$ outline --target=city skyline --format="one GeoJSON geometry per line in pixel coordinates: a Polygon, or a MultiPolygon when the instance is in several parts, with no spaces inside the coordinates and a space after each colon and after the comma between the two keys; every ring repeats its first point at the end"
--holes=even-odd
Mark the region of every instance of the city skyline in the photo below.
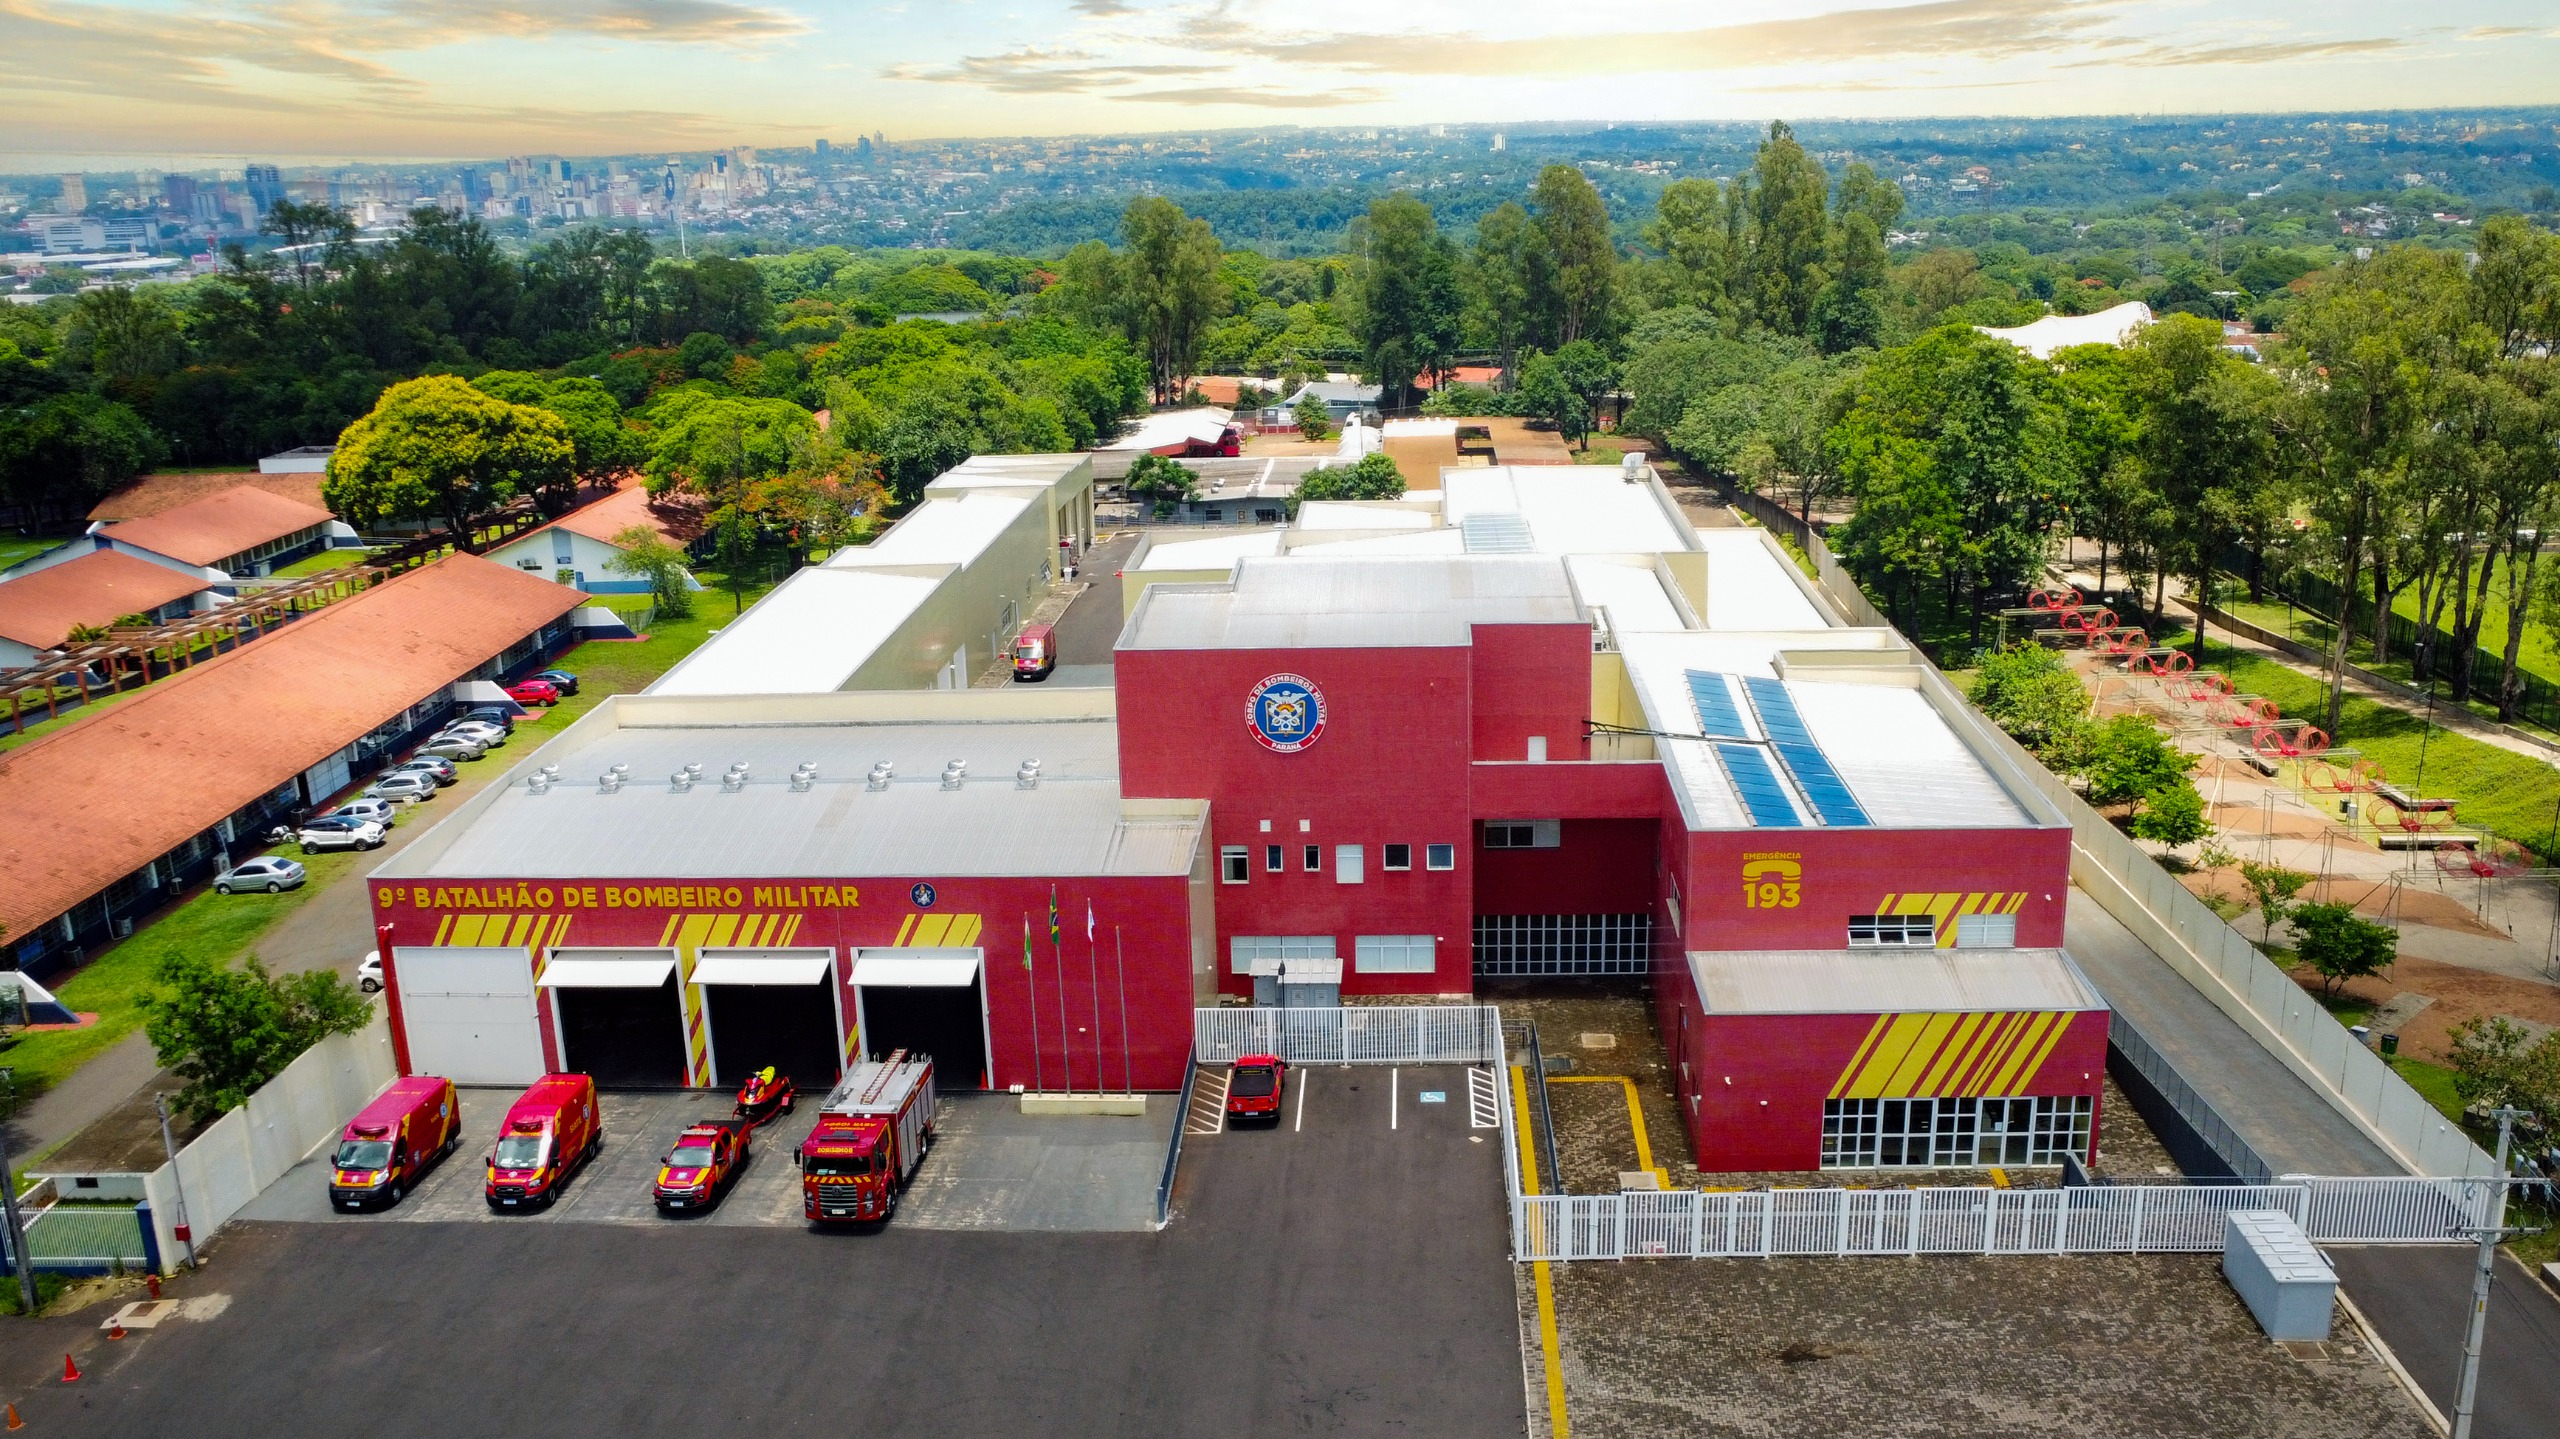
{"type": "Polygon", "coordinates": [[[1605,30],[1559,25],[1548,10],[1517,4],[1409,6],[1387,27],[1366,7],[1312,0],[1278,21],[1221,0],[1158,5],[1122,0],[854,4],[787,0],[319,0],[210,7],[179,0],[0,0],[0,170],[208,168],[245,161],[397,163],[517,153],[600,154],[798,144],[827,133],[939,139],[1240,128],[1276,122],[1328,126],[1754,119],[1777,114],[1831,117],[2189,113],[2517,105],[2560,100],[2560,22],[2534,0],[2477,0],[2427,12],[2374,0],[2135,3],[2131,0],[1741,0],[1701,27],[1692,8],[1645,0],[1611,6],[1605,30]]]}

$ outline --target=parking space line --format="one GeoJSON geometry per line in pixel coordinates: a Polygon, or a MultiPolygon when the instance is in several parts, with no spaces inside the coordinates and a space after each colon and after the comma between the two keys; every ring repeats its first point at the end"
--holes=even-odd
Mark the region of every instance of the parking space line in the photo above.
{"type": "MultiPolygon", "coordinates": [[[[1537,1260],[1532,1265],[1551,1424],[1552,1439],[1570,1439],[1570,1429],[1561,1370],[1560,1345],[1549,1261],[1537,1260]]],[[[1524,1066],[1510,1066],[1514,1096],[1523,1193],[1533,1196],[1540,1192],[1535,1151],[1532,1144],[1528,1117],[1530,1113],[1524,1066]]]]}
{"type": "Polygon", "coordinates": [[[1667,1173],[1654,1165],[1650,1151],[1648,1132],[1642,1115],[1636,1082],[1629,1076],[1591,1075],[1587,1076],[1549,1076],[1549,1083],[1605,1083],[1621,1085],[1627,1107],[1640,1169],[1654,1174],[1658,1187],[1669,1189],[1667,1173]]]}
{"type": "Polygon", "coordinates": [[[1293,1132],[1303,1132],[1303,1116],[1307,1090],[1312,1078],[1312,1071],[1302,1074],[1300,1079],[1293,1123],[1293,1132]]]}
{"type": "Polygon", "coordinates": [[[1490,1068],[1475,1065],[1467,1070],[1470,1117],[1470,1127],[1474,1129],[1490,1129],[1499,1127],[1496,1081],[1490,1068]]]}
{"type": "Polygon", "coordinates": [[[1391,1066],[1391,1076],[1390,1095],[1391,1099],[1390,1120],[1391,1131],[1398,1127],[1398,1117],[1399,1069],[1391,1066]]]}

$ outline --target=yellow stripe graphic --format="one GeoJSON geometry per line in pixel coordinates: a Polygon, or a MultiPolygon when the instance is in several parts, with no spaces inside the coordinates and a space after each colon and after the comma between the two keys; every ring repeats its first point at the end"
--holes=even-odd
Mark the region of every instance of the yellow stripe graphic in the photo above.
{"type": "Polygon", "coordinates": [[[2027,897],[2026,892],[2015,892],[2009,896],[2002,913],[2015,915],[2023,905],[2027,897]]]}
{"type": "Polygon", "coordinates": [[[1979,1096],[1984,1078],[1995,1069],[2023,1027],[2024,1017],[2015,1013],[2004,1013],[1991,1018],[1982,1042],[1960,1073],[1956,1075],[1947,1093],[1952,1096],[1970,1097],[1979,1096]]]}
{"type": "Polygon", "coordinates": [[[1892,913],[1906,915],[1926,913],[1940,896],[1930,893],[1907,893],[1899,897],[1899,902],[1892,913]]]}
{"type": "Polygon", "coordinates": [[[803,921],[803,915],[795,913],[788,916],[779,944],[787,947],[792,944],[803,921]]]}
{"type": "Polygon", "coordinates": [[[897,934],[893,941],[894,946],[904,947],[910,945],[910,938],[919,916],[915,914],[908,914],[902,921],[897,934]]]}
{"type": "Polygon", "coordinates": [[[1978,1014],[1965,1014],[1936,1060],[1913,1093],[1918,1096],[1933,1097],[1948,1092],[1943,1086],[1950,1076],[1971,1058],[1985,1017],[1978,1014]]]}
{"type": "Polygon", "coordinates": [[[1933,1014],[1927,1016],[1919,1036],[1905,1060],[1886,1081],[1888,1096],[1914,1095],[1920,1077],[1934,1059],[1947,1034],[1953,1029],[1959,1018],[1956,1014],[1933,1014]]]}
{"type": "Polygon", "coordinates": [[[975,914],[953,915],[951,929],[945,942],[952,947],[968,947],[976,944],[982,930],[982,916],[975,914]]]}
{"type": "Polygon", "coordinates": [[[1861,1066],[1891,1023],[1890,1016],[1879,1016],[1875,1021],[1830,1091],[1829,1098],[1835,1100],[1843,1097],[1843,1092],[1860,1071],[1861,1066]]]}
{"type": "Polygon", "coordinates": [[[2054,1023],[2030,1059],[2020,1068],[2007,1092],[2011,1096],[2028,1093],[2043,1065],[2069,1028],[2073,1017],[2067,1014],[2056,1014],[2054,1023]]]}
{"type": "Polygon", "coordinates": [[[2044,1040],[2049,1030],[2056,1028],[2055,1021],[2061,1016],[2049,1012],[2038,1013],[2009,1057],[1985,1088],[1984,1093],[1991,1096],[2000,1096],[2013,1093],[2013,1084],[2019,1077],[2019,1070],[2030,1058],[2040,1052],[2040,1041],[2044,1040]]]}
{"type": "Polygon", "coordinates": [[[1907,1055],[1925,1027],[1926,1015],[1902,1014],[1891,1016],[1884,1034],[1848,1082],[1845,1098],[1882,1098],[1886,1081],[1907,1055]]]}
{"type": "Polygon", "coordinates": [[[434,941],[435,946],[445,946],[454,924],[454,917],[449,913],[441,917],[434,941]]]}
{"type": "Polygon", "coordinates": [[[685,920],[685,916],[670,913],[659,941],[659,947],[667,947],[674,944],[678,930],[685,920]]]}

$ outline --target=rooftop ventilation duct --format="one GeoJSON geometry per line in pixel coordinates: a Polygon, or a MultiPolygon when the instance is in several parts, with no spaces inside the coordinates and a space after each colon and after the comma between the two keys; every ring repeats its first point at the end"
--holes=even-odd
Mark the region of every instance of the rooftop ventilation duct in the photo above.
{"type": "Polygon", "coordinates": [[[608,794],[617,793],[623,784],[623,775],[609,768],[598,776],[598,788],[600,793],[608,794]]]}
{"type": "Polygon", "coordinates": [[[870,769],[866,783],[867,789],[874,792],[885,791],[889,786],[894,773],[894,764],[886,760],[875,763],[870,769]]]}
{"type": "Polygon", "coordinates": [[[692,786],[694,778],[687,768],[680,768],[669,774],[671,791],[675,793],[687,793],[692,786]]]}
{"type": "Polygon", "coordinates": [[[742,761],[732,765],[722,779],[723,792],[734,793],[741,791],[748,781],[749,765],[742,761]]]}
{"type": "Polygon", "coordinates": [[[1041,763],[1037,758],[1024,760],[1017,771],[1016,778],[1017,789],[1036,789],[1039,783],[1041,763]]]}
{"type": "Polygon", "coordinates": [[[537,772],[527,778],[527,789],[532,793],[537,795],[546,793],[551,783],[551,776],[542,772],[537,772]]]}
{"type": "Polygon", "coordinates": [[[803,762],[790,777],[789,784],[792,791],[804,793],[811,789],[817,776],[817,765],[813,762],[803,762]]]}
{"type": "Polygon", "coordinates": [[[941,777],[941,788],[948,790],[956,790],[961,788],[966,776],[967,760],[953,760],[946,764],[941,777]]]}
{"type": "Polygon", "coordinates": [[[554,762],[540,766],[540,774],[548,780],[556,781],[560,771],[560,766],[554,762]]]}

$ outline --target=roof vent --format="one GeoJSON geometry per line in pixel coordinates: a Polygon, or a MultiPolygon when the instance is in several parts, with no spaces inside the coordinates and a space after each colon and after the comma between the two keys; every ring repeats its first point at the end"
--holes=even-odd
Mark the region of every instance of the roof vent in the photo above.
{"type": "Polygon", "coordinates": [[[817,776],[817,765],[813,762],[803,762],[791,775],[789,784],[792,791],[804,793],[810,790],[817,776]]]}
{"type": "Polygon", "coordinates": [[[941,777],[941,788],[948,790],[956,790],[961,788],[966,777],[967,761],[956,759],[946,764],[941,777]]]}
{"type": "Polygon", "coordinates": [[[1647,466],[1644,453],[1639,451],[1630,451],[1622,456],[1622,479],[1627,483],[1640,483],[1645,479],[1647,466]]]}
{"type": "Polygon", "coordinates": [[[630,767],[627,763],[616,763],[608,766],[609,772],[620,778],[627,777],[630,767]]]}
{"type": "Polygon", "coordinates": [[[561,767],[555,763],[542,765],[539,772],[547,779],[557,781],[561,767]]]}
{"type": "Polygon", "coordinates": [[[541,772],[537,772],[527,778],[527,788],[529,792],[537,795],[546,793],[551,783],[551,775],[541,772]]]}
{"type": "Polygon", "coordinates": [[[866,783],[867,789],[874,792],[885,791],[889,786],[894,773],[894,766],[892,762],[883,760],[875,763],[870,769],[866,783]]]}
{"type": "Polygon", "coordinates": [[[1041,763],[1037,758],[1023,760],[1017,771],[1016,784],[1018,789],[1036,789],[1039,783],[1041,763]]]}
{"type": "Polygon", "coordinates": [[[699,779],[703,772],[703,767],[699,762],[686,764],[683,768],[686,774],[692,778],[699,779]]]}
{"type": "Polygon", "coordinates": [[[686,768],[679,768],[669,775],[671,791],[679,794],[688,792],[692,786],[694,777],[686,768]]]}
{"type": "Polygon", "coordinates": [[[608,769],[599,775],[598,788],[600,793],[609,794],[617,793],[623,784],[623,775],[612,769],[608,769]]]}
{"type": "Polygon", "coordinates": [[[723,792],[736,793],[743,789],[748,781],[749,765],[742,761],[732,765],[722,780],[723,792]]]}

